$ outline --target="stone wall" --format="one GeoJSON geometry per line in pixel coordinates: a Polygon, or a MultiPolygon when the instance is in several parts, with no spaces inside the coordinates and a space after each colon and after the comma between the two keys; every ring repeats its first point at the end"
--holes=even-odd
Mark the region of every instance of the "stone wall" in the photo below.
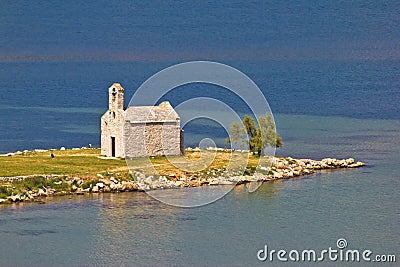
{"type": "Polygon", "coordinates": [[[137,123],[125,123],[124,137],[125,137],[125,152],[127,158],[136,157],[168,155],[180,155],[180,128],[179,121],[175,122],[159,122],[137,123]]]}
{"type": "Polygon", "coordinates": [[[110,110],[104,114],[101,119],[101,154],[105,156],[112,157],[111,142],[111,137],[115,137],[115,157],[124,157],[125,155],[124,151],[123,136],[123,129],[125,118],[124,111],[122,110],[110,111],[110,110]]]}

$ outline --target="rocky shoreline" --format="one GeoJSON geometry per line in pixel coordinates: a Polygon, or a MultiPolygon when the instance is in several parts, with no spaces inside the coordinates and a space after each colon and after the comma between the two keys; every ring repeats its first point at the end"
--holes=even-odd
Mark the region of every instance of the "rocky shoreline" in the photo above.
{"type": "MultiPolygon", "coordinates": [[[[236,175],[230,174],[220,175],[213,173],[208,175],[192,177],[184,177],[178,178],[173,174],[158,177],[148,176],[140,172],[134,173],[131,181],[118,179],[113,176],[105,177],[101,174],[97,174],[97,180],[87,181],[78,177],[69,177],[62,175],[38,175],[7,177],[0,177],[0,182],[3,184],[11,183],[17,181],[34,181],[40,184],[39,188],[33,188],[19,192],[11,192],[9,196],[5,198],[0,198],[0,204],[28,201],[42,201],[46,197],[62,195],[78,195],[94,193],[108,193],[153,190],[205,186],[231,185],[247,183],[256,181],[259,182],[287,179],[309,175],[317,171],[324,170],[354,168],[365,166],[364,162],[355,162],[354,158],[342,159],[326,158],[321,160],[284,158],[274,156],[271,168],[261,167],[253,175],[236,175]]],[[[11,191],[16,188],[10,188],[11,191]]]]}

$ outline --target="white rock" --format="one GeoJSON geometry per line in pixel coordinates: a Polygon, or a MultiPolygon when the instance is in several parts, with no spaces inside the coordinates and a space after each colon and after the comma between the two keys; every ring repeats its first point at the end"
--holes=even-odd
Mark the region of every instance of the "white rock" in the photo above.
{"type": "Polygon", "coordinates": [[[126,182],[124,181],[122,181],[121,185],[120,183],[121,186],[119,190],[125,191],[126,189],[126,182]]]}
{"type": "Polygon", "coordinates": [[[219,180],[215,178],[209,180],[209,185],[218,185],[219,184],[219,180]]]}
{"type": "Polygon", "coordinates": [[[96,192],[95,193],[99,191],[99,188],[96,184],[94,187],[93,185],[92,192],[96,192]]]}
{"type": "Polygon", "coordinates": [[[21,200],[19,195],[13,195],[15,196],[11,196],[7,198],[9,199],[13,202],[16,202],[21,200]]]}
{"type": "Polygon", "coordinates": [[[99,188],[100,188],[100,189],[105,187],[104,183],[100,182],[95,185],[99,188]]]}
{"type": "Polygon", "coordinates": [[[139,179],[144,180],[146,177],[143,173],[137,172],[136,171],[135,177],[137,177],[139,179]]]}
{"type": "Polygon", "coordinates": [[[173,184],[175,184],[175,186],[182,186],[184,182],[180,180],[181,181],[177,181],[173,184]]]}
{"type": "Polygon", "coordinates": [[[152,176],[150,176],[145,179],[145,183],[150,184],[152,183],[152,176]]]}
{"type": "Polygon", "coordinates": [[[61,147],[60,150],[66,150],[66,148],[65,147],[61,147]]]}
{"type": "Polygon", "coordinates": [[[321,162],[327,164],[327,165],[331,165],[336,164],[334,163],[338,160],[334,158],[324,158],[326,159],[322,159],[321,162]]]}
{"type": "Polygon", "coordinates": [[[38,191],[38,193],[40,196],[44,196],[47,195],[45,191],[44,190],[40,188],[38,191]]]}
{"type": "Polygon", "coordinates": [[[230,185],[234,183],[232,182],[227,180],[224,180],[219,182],[221,185],[230,185]]]}
{"type": "Polygon", "coordinates": [[[362,162],[358,162],[348,165],[349,168],[355,168],[363,166],[364,166],[366,165],[362,162]]]}
{"type": "Polygon", "coordinates": [[[169,180],[164,176],[160,176],[158,180],[160,181],[158,182],[166,182],[169,180]]]}
{"type": "Polygon", "coordinates": [[[102,178],[103,178],[105,177],[101,174],[97,174],[97,177],[102,178]]]}

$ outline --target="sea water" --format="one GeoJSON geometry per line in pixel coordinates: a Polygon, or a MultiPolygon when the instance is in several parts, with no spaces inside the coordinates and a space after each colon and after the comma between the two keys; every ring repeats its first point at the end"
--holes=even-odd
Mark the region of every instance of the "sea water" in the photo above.
{"type": "MultiPolygon", "coordinates": [[[[107,88],[114,82],[119,82],[126,90],[126,105],[140,84],[156,72],[173,64],[192,59],[220,61],[244,72],[260,87],[269,102],[285,145],[276,154],[296,158],[353,157],[366,163],[366,168],[320,172],[306,177],[265,183],[254,193],[248,194],[240,185],[219,201],[199,208],[185,209],[168,206],[153,199],[144,193],[105,194],[54,198],[41,205],[30,203],[0,206],[0,266],[57,266],[88,265],[121,266],[178,265],[272,266],[280,262],[259,262],[256,253],[267,245],[271,249],[299,250],[335,248],[338,238],[345,238],[350,249],[368,249],[377,254],[397,254],[397,263],[386,263],[385,267],[398,265],[400,244],[399,176],[400,170],[400,67],[397,45],[399,5],[397,1],[352,3],[323,2],[302,5],[295,1],[268,3],[245,2],[196,4],[177,1],[165,7],[164,3],[121,1],[116,5],[103,1],[81,3],[37,1],[3,1],[0,5],[0,58],[0,153],[26,149],[92,146],[100,146],[100,116],[107,110],[107,88]]],[[[234,105],[242,115],[248,111],[241,101],[210,85],[198,84],[164,96],[174,105],[194,96],[211,96],[234,105]]],[[[212,123],[197,122],[186,127],[186,146],[196,146],[199,137],[212,137],[223,147],[226,132],[212,123]]],[[[348,265],[350,263],[325,261],[324,266],[348,265]]]]}
{"type": "MultiPolygon", "coordinates": [[[[1,206],[0,231],[1,261],[3,265],[119,265],[143,266],[148,265],[224,265],[235,266],[274,265],[278,262],[259,262],[256,253],[266,245],[273,249],[310,249],[321,250],[330,247],[336,248],[336,241],[340,238],[345,238],[352,249],[370,249],[376,254],[398,254],[400,225],[399,220],[399,144],[400,136],[398,131],[400,122],[396,120],[356,119],[350,118],[301,115],[278,115],[277,120],[288,137],[281,154],[303,157],[321,158],[325,156],[345,157],[352,156],[367,163],[365,168],[322,172],[301,178],[265,183],[254,193],[247,193],[243,186],[238,186],[221,200],[206,206],[188,209],[168,206],[153,199],[145,193],[97,194],[89,196],[57,197],[41,205],[33,203],[1,206]]],[[[325,261],[324,265],[332,266],[345,265],[349,263],[325,261]]],[[[388,262],[387,266],[396,266],[388,262]]]]}

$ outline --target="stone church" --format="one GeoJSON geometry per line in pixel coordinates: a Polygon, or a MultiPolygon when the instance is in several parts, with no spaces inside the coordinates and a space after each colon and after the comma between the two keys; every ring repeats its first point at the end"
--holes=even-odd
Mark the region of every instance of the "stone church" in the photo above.
{"type": "Polygon", "coordinates": [[[163,102],[157,106],[130,106],[124,110],[124,89],[119,83],[114,83],[109,89],[109,107],[107,111],[101,118],[101,155],[111,157],[124,157],[128,158],[139,157],[167,155],[178,155],[183,154],[184,149],[183,142],[183,131],[180,127],[180,118],[169,102],[163,102]]]}

